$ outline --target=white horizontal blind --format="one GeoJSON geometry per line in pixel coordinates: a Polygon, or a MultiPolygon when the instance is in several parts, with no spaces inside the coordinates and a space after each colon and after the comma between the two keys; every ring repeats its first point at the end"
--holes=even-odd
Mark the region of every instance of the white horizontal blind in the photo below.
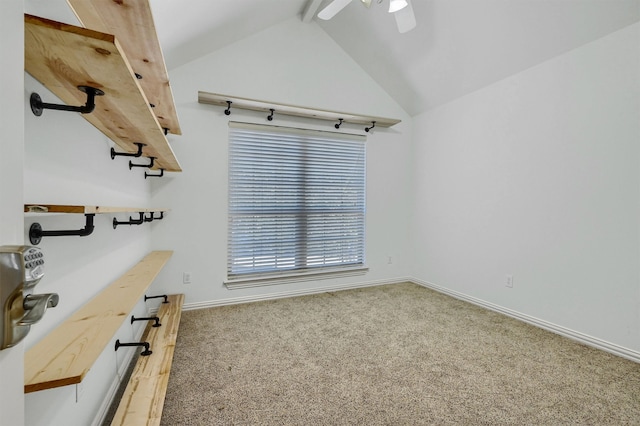
{"type": "Polygon", "coordinates": [[[231,122],[229,138],[229,184],[228,279],[274,273],[316,270],[329,267],[356,266],[364,264],[365,208],[365,138],[361,136],[231,122]]]}

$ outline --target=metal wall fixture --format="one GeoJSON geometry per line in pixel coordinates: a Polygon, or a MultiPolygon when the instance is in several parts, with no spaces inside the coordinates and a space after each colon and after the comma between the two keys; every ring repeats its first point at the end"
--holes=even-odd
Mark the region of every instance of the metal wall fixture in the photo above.
{"type": "Polygon", "coordinates": [[[130,216],[128,221],[118,221],[115,217],[113,220],[113,228],[116,229],[118,225],[140,225],[145,222],[144,221],[144,214],[143,212],[139,212],[139,219],[134,219],[130,216]]]}
{"type": "Polygon", "coordinates": [[[116,152],[114,148],[112,147],[110,153],[111,151],[111,159],[114,160],[116,156],[134,157],[138,158],[138,157],[142,156],[143,151],[143,147],[147,145],[143,143],[134,142],[134,143],[138,148],[137,152],[135,153],[122,153],[116,152]]]}
{"type": "Polygon", "coordinates": [[[338,123],[333,126],[337,129],[339,129],[343,123],[343,119],[341,118],[339,118],[339,123],[338,123]]]}
{"type": "Polygon", "coordinates": [[[161,303],[166,304],[170,303],[168,300],[168,295],[165,294],[163,295],[148,296],[146,295],[144,296],[144,300],[145,302],[150,299],[162,298],[165,300],[161,303]]]}
{"type": "Polygon", "coordinates": [[[151,168],[153,167],[156,157],[147,157],[150,159],[150,163],[148,164],[136,164],[131,161],[129,161],[129,167],[130,171],[133,167],[138,167],[151,168]]]}
{"type": "Polygon", "coordinates": [[[228,116],[229,115],[231,114],[231,107],[232,101],[226,101],[227,103],[227,109],[225,109],[224,114],[228,116]]]}
{"type": "Polygon", "coordinates": [[[144,212],[138,212],[139,216],[139,219],[133,219],[130,215],[128,221],[118,221],[115,217],[112,222],[114,230],[120,225],[140,225],[146,222],[151,222],[155,220],[162,220],[164,217],[164,212],[160,212],[160,216],[158,217],[155,216],[155,212],[150,212],[150,216],[146,217],[144,212]]]}
{"type": "Polygon", "coordinates": [[[372,121],[372,126],[370,127],[365,127],[365,132],[368,132],[374,128],[375,128],[376,122],[377,121],[372,121]]]}
{"type": "Polygon", "coordinates": [[[104,91],[93,87],[81,85],[81,86],[76,87],[81,91],[87,94],[87,100],[85,106],[71,106],[59,104],[44,103],[38,93],[32,93],[30,97],[30,104],[33,114],[37,116],[41,116],[44,109],[50,109],[63,111],[78,112],[84,114],[91,113],[95,108],[95,97],[104,95],[104,91]]]}
{"type": "Polygon", "coordinates": [[[267,118],[268,121],[272,121],[273,119],[275,110],[274,109],[270,109],[270,114],[267,118]]]}
{"type": "Polygon", "coordinates": [[[149,177],[163,177],[164,175],[164,170],[162,167],[159,174],[150,174],[145,171],[144,176],[145,174],[145,179],[149,177]]]}
{"type": "Polygon", "coordinates": [[[78,230],[62,230],[44,231],[39,223],[34,223],[30,226],[29,233],[29,239],[32,245],[38,245],[43,237],[60,236],[78,236],[82,237],[90,235],[94,229],[94,218],[95,214],[85,214],[85,227],[78,230]]]}
{"type": "Polygon", "coordinates": [[[154,321],[154,323],[151,327],[159,327],[163,324],[160,324],[158,316],[148,317],[140,317],[136,318],[132,314],[131,320],[131,324],[132,324],[136,321],[154,321]]]}
{"type": "Polygon", "coordinates": [[[139,354],[142,356],[147,356],[152,354],[152,351],[150,349],[150,344],[147,342],[138,342],[126,343],[122,343],[117,339],[115,345],[115,351],[116,351],[121,347],[142,347],[146,348],[139,354]]]}

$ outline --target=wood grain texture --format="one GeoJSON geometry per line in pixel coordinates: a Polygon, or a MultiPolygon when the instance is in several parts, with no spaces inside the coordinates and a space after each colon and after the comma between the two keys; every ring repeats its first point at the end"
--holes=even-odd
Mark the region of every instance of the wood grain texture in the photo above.
{"type": "Polygon", "coordinates": [[[270,114],[270,109],[274,109],[276,115],[278,114],[332,121],[338,123],[339,119],[343,119],[343,122],[348,123],[370,126],[374,120],[376,127],[390,127],[401,122],[401,120],[396,119],[363,115],[327,110],[323,110],[305,107],[257,100],[200,91],[198,93],[198,102],[204,104],[209,104],[227,107],[227,101],[231,101],[231,111],[235,108],[265,112],[270,114]]]}
{"type": "Polygon", "coordinates": [[[142,212],[146,213],[157,212],[168,212],[170,209],[162,208],[146,208],[124,207],[96,206],[68,205],[35,204],[34,204],[24,204],[24,212],[35,213],[69,213],[92,214],[125,213],[133,213],[142,212]]]}
{"type": "Polygon", "coordinates": [[[162,326],[155,328],[148,324],[141,341],[150,342],[150,347],[153,352],[150,356],[140,356],[137,361],[113,419],[111,425],[129,425],[134,426],[145,425],[149,426],[160,424],[173,356],[184,299],[184,294],[178,294],[168,296],[169,304],[161,304],[157,315],[162,326]]]}
{"type": "MultiPolygon", "coordinates": [[[[105,96],[97,96],[95,111],[81,116],[88,121],[124,150],[131,153],[136,152],[135,141],[146,144],[143,152],[145,157],[157,157],[154,168],[174,172],[182,170],[149,103],[116,39],[111,35],[25,14],[25,70],[45,86],[66,104],[75,106],[84,105],[87,99],[85,94],[76,88],[81,85],[95,87],[105,92],[105,96]]],[[[70,114],[66,112],[45,110],[44,114],[70,114]]],[[[45,94],[42,102],[57,103],[52,99],[47,99],[45,94]]]]}
{"type": "Polygon", "coordinates": [[[144,293],[171,256],[173,251],[153,251],[121,277],[115,281],[98,294],[25,353],[25,393],[80,383],[125,320],[142,297],[144,293]]]}
{"type": "Polygon", "coordinates": [[[95,30],[115,35],[121,46],[133,70],[144,78],[138,81],[150,103],[155,105],[153,111],[161,126],[168,129],[169,133],[180,135],[181,131],[174,102],[167,71],[161,47],[158,40],[149,0],[66,0],[83,26],[95,30]]]}

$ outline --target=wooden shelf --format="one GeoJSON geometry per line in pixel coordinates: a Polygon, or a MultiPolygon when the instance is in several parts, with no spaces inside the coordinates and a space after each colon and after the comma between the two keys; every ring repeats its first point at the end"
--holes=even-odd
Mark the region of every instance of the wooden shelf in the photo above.
{"type": "Polygon", "coordinates": [[[153,251],[121,277],[111,284],[25,353],[25,393],[80,383],[130,314],[152,282],[171,256],[173,251],[153,251]]]}
{"type": "Polygon", "coordinates": [[[142,76],[139,82],[149,102],[155,105],[153,111],[161,126],[167,129],[169,133],[180,135],[181,131],[162,51],[157,36],[149,0],[139,0],[126,2],[109,0],[66,0],[83,26],[98,31],[114,35],[119,42],[134,72],[142,76]]]}
{"type": "MultiPolygon", "coordinates": [[[[83,105],[86,101],[86,95],[76,88],[82,85],[94,87],[104,91],[106,95],[96,97],[96,109],[91,113],[81,115],[124,150],[132,153],[138,151],[135,142],[145,143],[144,157],[157,157],[153,168],[179,173],[181,168],[147,99],[139,84],[127,59],[113,35],[53,21],[25,14],[25,70],[68,105],[83,105]]],[[[45,114],[61,114],[62,112],[45,111],[45,114]]]]}
{"type": "Polygon", "coordinates": [[[163,406],[166,394],[181,315],[184,298],[184,294],[168,295],[169,303],[160,305],[157,315],[162,326],[155,328],[149,323],[141,340],[149,343],[154,354],[147,357],[139,357],[132,372],[127,386],[122,396],[116,412],[111,423],[112,426],[119,425],[137,426],[142,425],[159,425],[161,421],[163,406]]]}
{"type": "Polygon", "coordinates": [[[31,213],[65,213],[88,214],[130,213],[137,213],[141,212],[145,213],[160,212],[166,212],[170,210],[163,208],[149,209],[143,208],[121,207],[92,206],[72,205],[61,205],[39,204],[24,204],[24,212],[31,213]]]}
{"type": "Polygon", "coordinates": [[[361,115],[328,110],[323,110],[264,101],[199,91],[198,94],[198,102],[204,104],[209,104],[227,107],[227,101],[232,101],[231,110],[236,109],[243,109],[270,113],[270,109],[274,109],[276,114],[310,118],[331,121],[338,123],[339,119],[344,119],[342,122],[370,126],[374,120],[376,127],[390,127],[401,122],[401,120],[389,118],[361,115]]]}

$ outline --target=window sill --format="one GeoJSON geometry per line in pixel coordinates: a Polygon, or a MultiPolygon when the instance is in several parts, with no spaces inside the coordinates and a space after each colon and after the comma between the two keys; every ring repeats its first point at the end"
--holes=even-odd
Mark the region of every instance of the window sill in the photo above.
{"type": "Polygon", "coordinates": [[[283,284],[303,282],[319,280],[363,275],[368,272],[369,268],[365,265],[347,268],[337,268],[277,275],[266,275],[229,279],[223,282],[228,289],[236,289],[283,284]]]}

